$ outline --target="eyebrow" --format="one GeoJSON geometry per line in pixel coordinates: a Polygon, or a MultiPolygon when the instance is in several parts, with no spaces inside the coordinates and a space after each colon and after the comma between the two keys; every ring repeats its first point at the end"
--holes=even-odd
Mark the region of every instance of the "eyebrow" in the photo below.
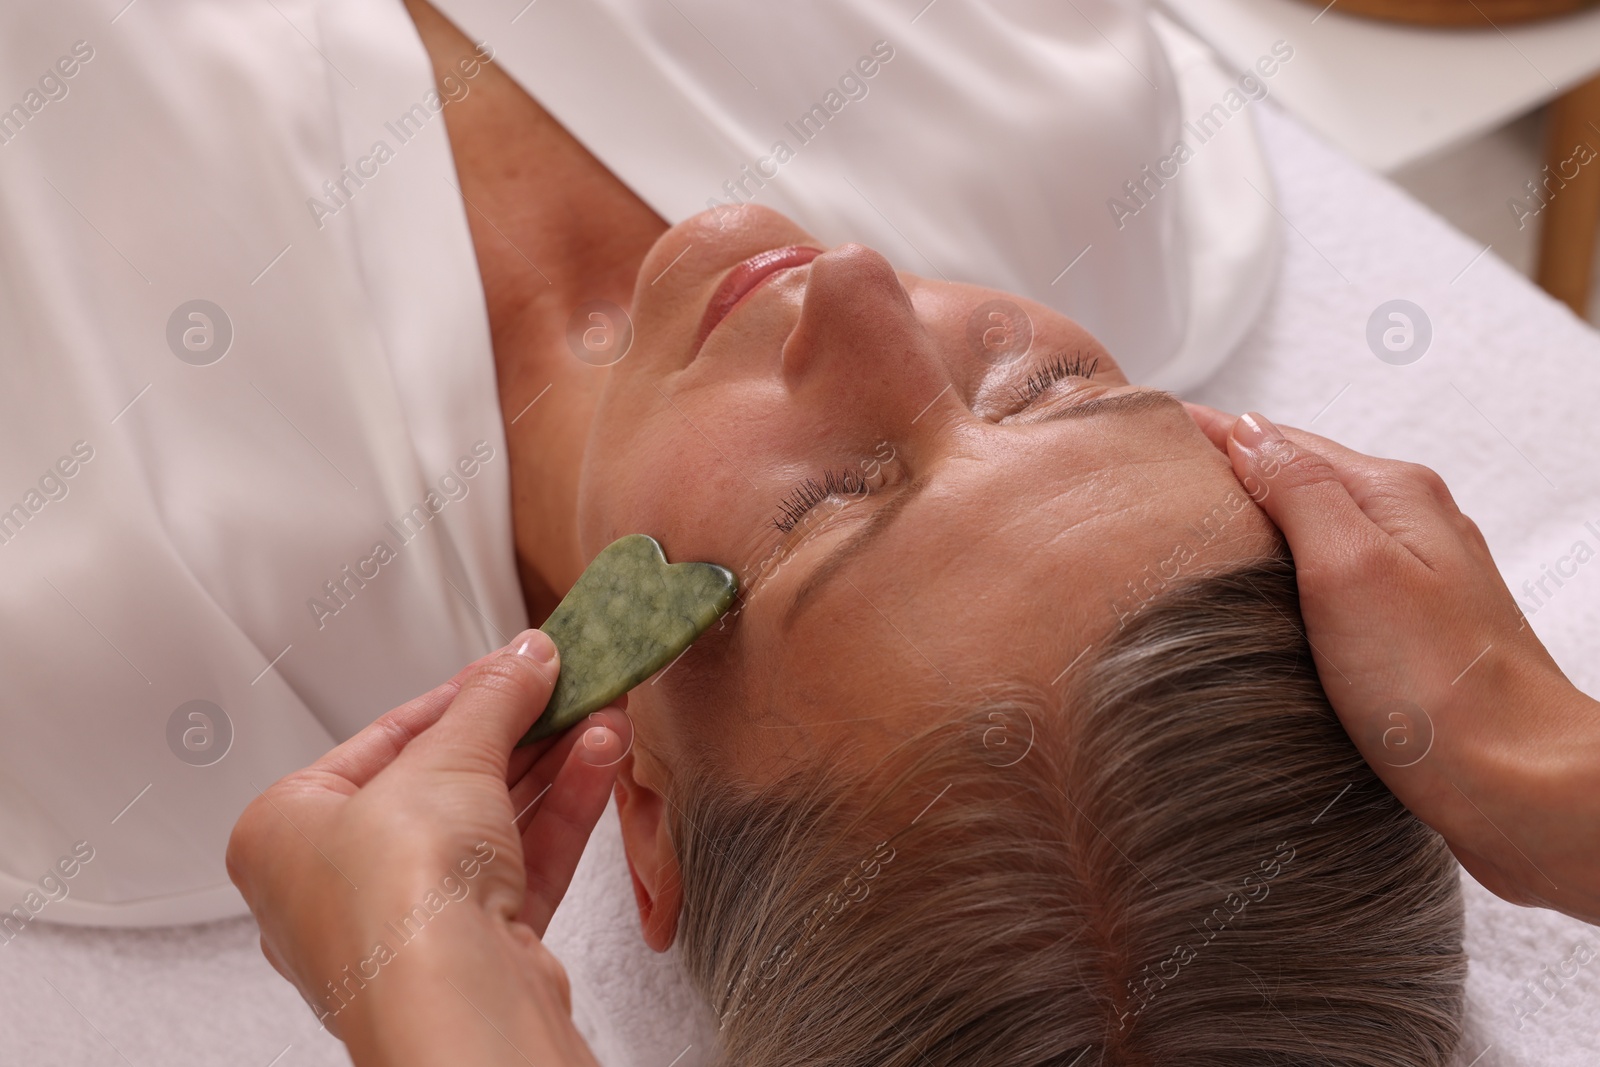
{"type": "Polygon", "coordinates": [[[833,551],[823,563],[816,567],[800,586],[784,616],[780,627],[786,632],[810,599],[851,560],[862,553],[891,527],[895,520],[929,483],[927,476],[915,479],[874,512],[863,528],[833,551]]]}
{"type": "MultiPolygon", "coordinates": [[[[929,478],[921,477],[914,480],[875,512],[863,528],[837,548],[802,583],[781,620],[781,630],[786,633],[810,601],[853,559],[861,554],[885,533],[897,518],[928,484],[929,478]]],[[[1106,413],[1135,414],[1145,411],[1176,406],[1181,410],[1181,402],[1175,394],[1163,390],[1142,389],[1132,392],[1098,397],[1064,406],[1020,421],[1026,424],[1092,416],[1106,413]]]]}
{"type": "Polygon", "coordinates": [[[1139,389],[1131,392],[1096,397],[1086,401],[1080,401],[1062,405],[1047,406],[1042,413],[1033,414],[1026,409],[1011,418],[1012,423],[1028,424],[1087,417],[1105,413],[1135,414],[1146,411],[1171,407],[1182,409],[1182,403],[1176,395],[1165,390],[1139,389]]]}

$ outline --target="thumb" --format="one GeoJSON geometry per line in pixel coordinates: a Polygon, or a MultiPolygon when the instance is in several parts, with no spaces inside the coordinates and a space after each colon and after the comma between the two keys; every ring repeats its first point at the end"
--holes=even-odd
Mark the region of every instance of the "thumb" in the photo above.
{"type": "Polygon", "coordinates": [[[1254,412],[1240,416],[1227,440],[1229,458],[1246,491],[1285,535],[1298,567],[1304,570],[1309,562],[1332,569],[1378,546],[1388,539],[1356,502],[1340,470],[1325,456],[1302,443],[1291,442],[1266,417],[1254,412]]]}
{"type": "Polygon", "coordinates": [[[516,743],[545,709],[559,673],[558,653],[551,638],[537,629],[522,632],[505,648],[473,665],[464,676],[459,693],[439,720],[406,748],[401,758],[411,757],[436,770],[490,771],[504,775],[516,743]]]}

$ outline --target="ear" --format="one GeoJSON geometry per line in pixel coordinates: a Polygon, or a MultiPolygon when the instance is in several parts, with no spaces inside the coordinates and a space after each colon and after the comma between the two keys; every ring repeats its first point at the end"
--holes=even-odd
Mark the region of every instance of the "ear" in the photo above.
{"type": "Polygon", "coordinates": [[[675,939],[682,900],[680,873],[666,815],[668,800],[662,793],[641,781],[635,752],[625,757],[620,766],[615,788],[615,797],[625,851],[639,913],[644,941],[657,952],[667,952],[675,939]]]}

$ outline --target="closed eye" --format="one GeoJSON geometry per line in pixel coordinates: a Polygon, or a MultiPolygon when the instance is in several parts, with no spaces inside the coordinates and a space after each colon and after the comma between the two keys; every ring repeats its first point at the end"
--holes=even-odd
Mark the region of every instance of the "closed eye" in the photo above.
{"type": "Polygon", "coordinates": [[[1098,366],[1098,357],[1086,363],[1082,354],[1059,351],[1048,358],[1044,364],[1027,378],[1018,391],[1024,408],[1056,383],[1070,377],[1092,379],[1098,366]]]}

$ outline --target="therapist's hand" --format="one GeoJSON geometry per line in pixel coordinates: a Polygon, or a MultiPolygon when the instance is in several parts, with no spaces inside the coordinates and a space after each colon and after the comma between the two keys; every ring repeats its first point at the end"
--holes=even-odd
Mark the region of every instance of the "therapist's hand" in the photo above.
{"type": "Polygon", "coordinates": [[[1572,687],[1536,636],[1497,571],[1482,533],[1457,507],[1441,478],[1426,467],[1365,456],[1312,433],[1275,427],[1259,414],[1238,418],[1189,404],[1197,423],[1229,457],[1246,490],[1283,531],[1295,559],[1302,614],[1324,690],[1359,750],[1396,796],[1443,836],[1475,879],[1508,901],[1554,908],[1590,922],[1600,922],[1600,705],[1572,687]]]}
{"type": "Polygon", "coordinates": [[[617,765],[631,740],[631,727],[619,706],[600,711],[562,736],[520,749],[513,747],[546,705],[558,671],[554,646],[540,631],[525,631],[509,647],[470,665],[448,683],[395,709],[309,767],[277,781],[246,809],[235,828],[227,852],[229,874],[249,903],[262,931],[262,950],[364,1067],[438,1063],[590,1065],[595,1062],[572,1024],[566,974],[540,941],[614,784],[617,765]]]}

